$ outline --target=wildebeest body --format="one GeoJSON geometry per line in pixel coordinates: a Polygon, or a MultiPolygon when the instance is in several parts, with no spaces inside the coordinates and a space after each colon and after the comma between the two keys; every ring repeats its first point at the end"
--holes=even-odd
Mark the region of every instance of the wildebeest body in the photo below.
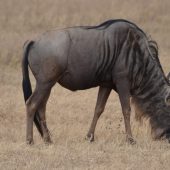
{"type": "Polygon", "coordinates": [[[33,41],[29,42],[25,45],[23,63],[23,86],[27,109],[27,139],[28,143],[32,143],[32,128],[33,118],[40,133],[46,142],[51,141],[45,120],[45,111],[46,105],[52,86],[57,82],[66,88],[74,91],[77,90],[82,90],[98,86],[100,86],[93,120],[87,136],[91,142],[94,138],[94,133],[97,121],[103,111],[111,90],[114,89],[119,95],[125,122],[125,127],[128,141],[134,143],[132,136],[130,124],[130,97],[132,97],[134,102],[141,112],[150,117],[151,126],[156,132],[157,137],[159,137],[169,129],[170,125],[164,118],[169,119],[169,107],[166,103],[166,96],[169,95],[169,85],[165,77],[159,61],[157,49],[147,37],[143,31],[134,24],[124,20],[110,20],[98,26],[90,27],[77,27],[67,28],[60,30],[54,30],[45,33],[33,41]],[[32,95],[28,73],[28,63],[36,79],[36,88],[32,95]],[[158,102],[157,106],[151,106],[158,102]]]}
{"type": "MultiPolygon", "coordinates": [[[[134,28],[134,25],[120,22],[112,25],[106,29],[92,29],[84,27],[69,28],[63,29],[65,30],[51,31],[46,33],[39,39],[34,44],[30,54],[37,51],[41,51],[41,54],[38,54],[38,58],[39,57],[43,58],[40,63],[38,59],[35,69],[33,67],[32,69],[35,74],[42,74],[41,71],[35,71],[39,68],[36,67],[42,67],[47,70],[49,75],[58,77],[60,74],[59,83],[63,86],[71,90],[81,90],[97,86],[102,83],[103,86],[109,86],[113,87],[113,71],[117,56],[118,56],[121,50],[123,42],[127,39],[127,34],[130,28],[134,28]],[[58,73],[59,69],[61,73],[58,73]],[[63,68],[59,67],[63,66],[63,68]]],[[[37,57],[37,55],[32,54],[33,57],[37,57]]],[[[31,62],[31,57],[29,57],[29,62],[31,62]]],[[[119,72],[115,70],[116,73],[119,74],[119,72]]]]}

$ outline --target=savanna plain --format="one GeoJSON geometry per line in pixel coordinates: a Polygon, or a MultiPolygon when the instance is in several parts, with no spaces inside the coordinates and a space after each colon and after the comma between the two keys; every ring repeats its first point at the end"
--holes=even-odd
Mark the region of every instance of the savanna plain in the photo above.
{"type": "MultiPolygon", "coordinates": [[[[143,125],[135,121],[133,108],[131,122],[133,134],[138,144],[132,146],[126,143],[123,118],[118,97],[116,93],[112,92],[108,100],[105,110],[97,124],[95,139],[94,143],[89,143],[85,138],[92,119],[97,95],[98,88],[95,88],[83,91],[72,92],[61,87],[60,85],[56,84],[52,91],[47,107],[47,119],[48,127],[51,133],[53,144],[49,146],[45,145],[34,127],[34,140],[35,144],[32,146],[27,146],[25,142],[26,116],[21,84],[22,77],[21,70],[22,48],[25,41],[37,36],[47,30],[77,25],[96,25],[108,19],[124,18],[135,23],[157,42],[159,46],[159,55],[161,63],[166,74],[170,71],[170,0],[143,0],[139,1],[133,0],[104,0],[43,0],[0,0],[0,170],[61,170],[154,170],[166,170],[170,169],[170,144],[166,141],[155,141],[151,138],[148,120],[144,120],[143,125]]],[[[35,79],[31,76],[33,87],[35,86],[35,79]]]]}

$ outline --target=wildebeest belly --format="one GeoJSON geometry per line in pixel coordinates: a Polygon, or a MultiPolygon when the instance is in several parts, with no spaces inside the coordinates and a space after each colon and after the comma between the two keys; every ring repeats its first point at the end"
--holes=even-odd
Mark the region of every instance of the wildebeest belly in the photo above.
{"type": "Polygon", "coordinates": [[[68,56],[68,63],[66,71],[64,73],[59,81],[60,84],[66,88],[67,88],[74,91],[75,90],[81,90],[86,89],[97,86],[98,84],[98,80],[96,75],[97,65],[97,61],[96,63],[97,57],[95,56],[94,55],[92,59],[88,54],[87,56],[81,55],[71,55],[73,56],[68,56]]]}
{"type": "Polygon", "coordinates": [[[81,74],[80,74],[76,76],[73,74],[67,71],[66,71],[62,77],[59,81],[59,84],[68,89],[73,91],[78,90],[82,90],[98,86],[98,84],[96,80],[95,82],[92,76],[90,76],[90,77],[84,74],[83,73],[81,77],[81,74]],[[83,76],[84,75],[86,76],[83,76]]]}
{"type": "Polygon", "coordinates": [[[110,75],[112,74],[108,74],[108,78],[106,75],[106,79],[103,81],[99,81],[99,79],[95,77],[91,76],[88,76],[84,74],[83,73],[81,77],[81,74],[77,75],[77,77],[75,77],[75,75],[67,71],[63,74],[63,76],[58,80],[60,81],[58,81],[60,85],[70,90],[74,91],[79,90],[83,90],[99,86],[107,87],[115,89],[115,85],[113,83],[111,79],[112,79],[110,75]]]}

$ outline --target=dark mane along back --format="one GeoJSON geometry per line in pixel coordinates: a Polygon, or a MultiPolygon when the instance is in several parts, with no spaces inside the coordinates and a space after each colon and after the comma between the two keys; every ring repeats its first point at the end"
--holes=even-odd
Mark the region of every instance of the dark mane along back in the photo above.
{"type": "Polygon", "coordinates": [[[117,19],[113,20],[108,20],[96,26],[88,26],[85,28],[90,29],[95,29],[103,27],[103,29],[104,29],[117,22],[124,22],[135,25],[136,26],[135,24],[123,19],[117,19]]]}
{"type": "Polygon", "coordinates": [[[111,19],[113,20],[108,20],[96,26],[85,26],[82,28],[89,29],[105,29],[109,27],[111,25],[118,22],[124,22],[130,24],[134,26],[143,33],[146,34],[142,31],[144,30],[142,30],[135,24],[131,22],[124,19],[114,19],[116,20],[111,19]]]}

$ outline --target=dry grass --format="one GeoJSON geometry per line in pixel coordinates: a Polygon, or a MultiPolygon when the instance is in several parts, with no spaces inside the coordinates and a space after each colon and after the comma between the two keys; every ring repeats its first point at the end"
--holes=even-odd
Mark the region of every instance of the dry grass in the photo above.
{"type": "Polygon", "coordinates": [[[0,92],[1,96],[0,101],[0,170],[27,169],[45,170],[62,169],[67,170],[74,169],[79,170],[94,169],[131,170],[148,170],[170,169],[170,145],[165,141],[153,141],[150,137],[147,121],[143,126],[139,126],[132,117],[132,124],[134,136],[137,140],[137,145],[133,146],[125,144],[124,125],[122,118],[121,110],[117,95],[113,92],[108,101],[105,112],[101,117],[97,126],[96,135],[96,141],[91,144],[84,140],[84,138],[88,130],[92,117],[97,94],[97,89],[93,89],[73,93],[57,85],[53,89],[51,96],[48,103],[47,114],[48,123],[52,136],[54,144],[51,146],[45,146],[41,140],[35,128],[34,132],[35,145],[31,147],[26,146],[25,141],[25,108],[21,88],[21,74],[20,65],[22,50],[22,45],[24,41],[46,30],[56,27],[64,27],[72,25],[92,25],[97,24],[109,18],[126,18],[136,23],[145,31],[152,35],[159,45],[161,62],[165,71],[168,72],[170,65],[168,55],[169,51],[170,23],[169,14],[170,0],[154,0],[150,1],[144,0],[139,2],[134,0],[122,1],[124,0],[92,0],[94,1],[86,0],[64,0],[60,1],[46,0],[43,1],[39,0],[0,0],[0,92]]]}

